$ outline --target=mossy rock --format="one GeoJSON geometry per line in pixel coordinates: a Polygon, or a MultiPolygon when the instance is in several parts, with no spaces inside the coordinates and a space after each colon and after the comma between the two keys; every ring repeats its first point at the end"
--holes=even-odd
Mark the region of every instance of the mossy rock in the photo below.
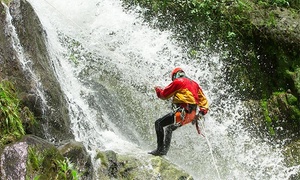
{"type": "Polygon", "coordinates": [[[97,176],[102,179],[106,180],[115,179],[127,180],[133,179],[140,180],[147,179],[151,179],[151,175],[142,163],[142,161],[139,161],[137,158],[129,156],[120,155],[116,153],[113,151],[99,151],[96,158],[98,158],[101,162],[101,164],[97,171],[97,176]]]}
{"type": "Polygon", "coordinates": [[[193,177],[179,169],[176,166],[165,159],[161,157],[155,157],[151,159],[151,164],[153,168],[153,172],[159,176],[164,178],[161,179],[165,179],[184,180],[193,180],[193,177]]]}
{"type": "Polygon", "coordinates": [[[289,72],[289,75],[290,73],[292,79],[294,83],[294,86],[299,97],[300,93],[300,68],[298,68],[294,71],[296,72],[289,72]]]}
{"type": "Polygon", "coordinates": [[[292,94],[288,92],[276,92],[278,93],[273,93],[273,95],[268,99],[267,104],[267,109],[270,120],[270,126],[274,128],[272,129],[277,129],[276,133],[278,138],[282,139],[285,138],[295,138],[299,135],[300,119],[300,111],[298,107],[298,101],[297,97],[292,94]]]}
{"type": "Polygon", "coordinates": [[[74,140],[70,140],[70,141],[63,145],[59,147],[58,148],[59,152],[66,158],[75,166],[79,173],[81,178],[85,180],[93,179],[93,166],[91,161],[91,157],[89,153],[86,150],[82,142],[78,142],[74,140]]]}
{"type": "MultiPolygon", "coordinates": [[[[286,158],[285,157],[285,161],[288,167],[298,166],[300,163],[300,140],[293,142],[286,146],[284,151],[283,152],[286,158]]],[[[290,178],[292,180],[300,179],[300,173],[297,173],[297,174],[290,178]]]]}
{"type": "Polygon", "coordinates": [[[65,159],[59,152],[54,145],[36,136],[26,135],[19,141],[15,143],[7,145],[2,149],[0,150],[1,156],[1,162],[0,166],[1,174],[1,179],[23,179],[27,178],[32,179],[36,177],[40,177],[40,179],[55,179],[60,176],[58,176],[59,169],[56,162],[65,159]]]}
{"type": "Polygon", "coordinates": [[[101,161],[100,166],[97,171],[97,177],[105,180],[114,179],[129,180],[133,179],[137,180],[152,179],[160,179],[189,180],[193,180],[192,176],[187,173],[170,162],[162,157],[146,156],[148,155],[142,156],[144,157],[137,158],[137,156],[129,155],[122,155],[118,154],[113,151],[99,151],[96,158],[97,158],[101,161]]]}
{"type": "Polygon", "coordinates": [[[300,164],[300,140],[296,141],[286,146],[285,149],[284,154],[286,154],[287,155],[285,160],[288,166],[294,166],[300,164]]]}

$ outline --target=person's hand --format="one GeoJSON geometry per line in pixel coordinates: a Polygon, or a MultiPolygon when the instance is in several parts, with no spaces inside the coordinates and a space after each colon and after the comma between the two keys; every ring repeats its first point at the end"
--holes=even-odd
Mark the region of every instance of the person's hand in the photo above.
{"type": "Polygon", "coordinates": [[[154,88],[156,91],[162,89],[160,86],[155,86],[154,88]]]}
{"type": "Polygon", "coordinates": [[[161,98],[160,93],[161,95],[162,88],[160,86],[156,86],[154,87],[157,97],[160,98],[161,98]]]}
{"type": "Polygon", "coordinates": [[[208,110],[208,109],[200,107],[199,112],[200,113],[203,115],[207,114],[208,110]]]}

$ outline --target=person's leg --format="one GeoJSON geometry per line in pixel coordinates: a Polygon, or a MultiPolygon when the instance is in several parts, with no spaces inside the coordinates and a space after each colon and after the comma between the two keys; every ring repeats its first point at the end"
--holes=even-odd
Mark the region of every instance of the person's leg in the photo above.
{"type": "Polygon", "coordinates": [[[162,152],[162,155],[166,155],[169,150],[172,137],[172,132],[178,128],[179,126],[172,124],[173,125],[169,125],[166,129],[166,134],[164,142],[164,148],[162,152]]]}
{"type": "Polygon", "coordinates": [[[159,119],[155,121],[155,127],[157,138],[157,149],[150,152],[149,153],[149,154],[156,155],[163,155],[161,154],[164,149],[164,127],[174,123],[174,113],[168,113],[168,114],[159,119]]]}

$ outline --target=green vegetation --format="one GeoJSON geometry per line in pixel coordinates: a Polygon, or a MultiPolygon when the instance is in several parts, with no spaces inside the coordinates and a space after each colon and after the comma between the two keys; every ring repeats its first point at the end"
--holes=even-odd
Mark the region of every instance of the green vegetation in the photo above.
{"type": "MultiPolygon", "coordinates": [[[[0,81],[0,142],[1,148],[7,144],[15,142],[23,137],[26,134],[25,123],[27,127],[31,127],[35,125],[36,121],[33,114],[28,107],[22,105],[18,98],[18,94],[16,90],[11,82],[6,80],[0,81]]],[[[47,148],[43,150],[37,148],[31,147],[28,149],[27,172],[26,179],[32,179],[36,180],[41,179],[54,179],[65,180],[69,179],[76,180],[79,178],[79,175],[71,163],[66,160],[55,148],[47,148]]]]}
{"type": "MultiPolygon", "coordinates": [[[[265,33],[255,24],[253,24],[252,20],[259,16],[265,21],[262,25],[268,25],[266,26],[276,25],[277,21],[274,13],[261,14],[260,9],[264,9],[278,7],[284,7],[290,4],[295,4],[293,0],[288,1],[286,0],[238,0],[234,1],[230,0],[184,0],[186,1],[178,0],[155,0],[151,1],[147,0],[136,0],[132,1],[124,0],[124,6],[129,7],[139,5],[150,10],[143,13],[147,20],[151,20],[154,16],[159,20],[152,26],[164,29],[169,29],[173,30],[179,39],[187,42],[192,49],[198,49],[203,42],[213,48],[220,45],[219,42],[224,42],[231,47],[231,51],[236,51],[235,54],[243,54],[237,46],[243,46],[243,42],[248,42],[257,36],[253,31],[258,31],[261,33],[265,33]],[[199,36],[200,32],[204,35],[199,36]]],[[[298,2],[298,6],[293,6],[300,9],[300,6],[298,2]]]]}
{"type": "Polygon", "coordinates": [[[74,168],[72,164],[61,155],[59,153],[55,148],[49,148],[42,150],[39,149],[35,147],[32,147],[28,149],[27,171],[26,178],[26,180],[30,180],[32,179],[36,180],[40,179],[67,180],[77,180],[79,179],[79,175],[75,169],[74,168]]]}
{"type": "Polygon", "coordinates": [[[7,5],[12,1],[10,0],[0,0],[1,4],[2,2],[5,3],[7,5]]]}
{"type": "Polygon", "coordinates": [[[8,81],[2,81],[0,84],[0,145],[2,146],[9,143],[14,142],[22,137],[25,133],[23,122],[28,122],[30,126],[35,124],[35,120],[33,115],[31,111],[26,107],[22,107],[20,104],[20,100],[18,99],[16,90],[13,85],[13,84],[8,81]]]}
{"type": "Polygon", "coordinates": [[[71,163],[66,159],[62,160],[60,160],[56,161],[59,167],[60,167],[59,172],[59,176],[61,176],[57,179],[67,180],[71,179],[74,180],[78,180],[80,176],[75,168],[74,168],[72,163],[71,163]]]}
{"type": "Polygon", "coordinates": [[[268,102],[266,100],[262,100],[261,103],[261,105],[263,109],[264,116],[266,121],[266,125],[270,135],[273,136],[275,135],[275,132],[272,126],[272,120],[269,115],[268,106],[268,102]]]}
{"type": "Polygon", "coordinates": [[[42,167],[44,159],[44,155],[43,157],[42,153],[38,153],[35,148],[28,148],[28,153],[27,168],[27,172],[26,179],[34,179],[36,180],[40,178],[39,172],[42,167]]]}
{"type": "Polygon", "coordinates": [[[78,66],[79,62],[77,58],[76,58],[74,54],[71,54],[69,58],[69,60],[70,60],[76,65],[74,66],[78,66]]]}

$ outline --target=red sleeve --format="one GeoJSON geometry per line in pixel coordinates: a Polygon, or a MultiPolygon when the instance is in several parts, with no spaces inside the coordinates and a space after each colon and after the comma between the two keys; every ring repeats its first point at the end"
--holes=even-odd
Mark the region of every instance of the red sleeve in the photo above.
{"type": "Polygon", "coordinates": [[[174,80],[172,83],[171,83],[166,87],[164,89],[160,88],[155,88],[157,96],[162,99],[168,99],[174,95],[177,91],[179,86],[177,85],[179,85],[179,81],[174,80]]]}
{"type": "Polygon", "coordinates": [[[158,98],[159,96],[159,99],[161,95],[160,95],[163,90],[163,89],[159,87],[155,87],[155,90],[158,98]]]}

